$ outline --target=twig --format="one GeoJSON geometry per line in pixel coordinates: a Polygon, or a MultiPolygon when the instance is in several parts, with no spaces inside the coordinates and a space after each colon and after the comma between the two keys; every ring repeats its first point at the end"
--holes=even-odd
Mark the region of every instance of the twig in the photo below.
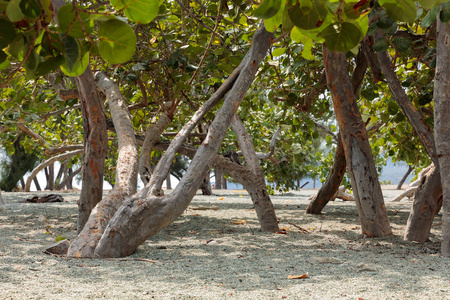
{"type": "Polygon", "coordinates": [[[301,231],[305,233],[309,233],[311,232],[294,223],[289,221],[290,220],[284,219],[282,220],[286,221],[289,224],[295,227],[301,231]]]}

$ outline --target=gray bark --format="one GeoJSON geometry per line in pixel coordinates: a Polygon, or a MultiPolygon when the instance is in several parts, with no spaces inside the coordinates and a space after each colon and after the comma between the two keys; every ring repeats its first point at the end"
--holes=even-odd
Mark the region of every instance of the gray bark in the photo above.
{"type": "Polygon", "coordinates": [[[450,133],[450,49],[450,27],[449,23],[442,23],[438,17],[436,64],[434,87],[434,116],[435,122],[434,133],[436,144],[438,161],[440,169],[443,194],[443,215],[442,238],[441,250],[443,256],[450,257],[450,133]]]}
{"type": "MultiPolygon", "coordinates": [[[[202,178],[199,174],[203,174],[211,165],[224,138],[231,121],[252,82],[261,62],[265,57],[273,38],[272,34],[261,28],[255,33],[250,50],[232,77],[229,88],[224,90],[225,94],[224,101],[209,129],[206,138],[198,149],[186,173],[172,193],[161,197],[161,186],[169,171],[171,163],[187,134],[201,119],[208,107],[202,106],[174,140],[157,165],[149,183],[144,189],[127,199],[110,221],[95,250],[95,255],[102,257],[120,257],[129,255],[149,237],[170,224],[180,216],[187,207],[201,184],[202,178]]],[[[209,99],[206,106],[212,105],[209,99]]]]}

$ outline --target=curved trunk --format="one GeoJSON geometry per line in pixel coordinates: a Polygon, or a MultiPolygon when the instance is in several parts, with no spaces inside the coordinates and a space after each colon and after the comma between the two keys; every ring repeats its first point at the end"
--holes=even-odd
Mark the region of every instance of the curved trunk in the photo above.
{"type": "Polygon", "coordinates": [[[198,123],[197,119],[204,113],[204,106],[199,110],[188,124],[182,131],[182,135],[175,138],[168,150],[163,156],[156,167],[148,186],[138,193],[127,199],[110,221],[101,238],[95,250],[94,255],[102,257],[120,257],[132,254],[138,246],[144,242],[147,238],[170,224],[180,216],[187,207],[201,184],[203,174],[211,165],[224,138],[231,121],[252,82],[261,62],[264,58],[271,44],[273,35],[262,28],[255,33],[250,50],[241,63],[237,77],[229,91],[225,96],[223,104],[211,125],[204,141],[197,151],[186,173],[173,192],[168,195],[160,196],[162,182],[166,177],[176,153],[180,147],[182,141],[190,131],[189,127],[198,123]]]}
{"type": "Polygon", "coordinates": [[[342,137],[345,154],[347,162],[347,166],[356,200],[363,234],[372,237],[377,237],[392,234],[377,173],[366,131],[365,126],[360,114],[356,98],[348,74],[346,58],[344,53],[330,52],[324,46],[324,59],[328,83],[332,97],[333,104],[342,137]]]}
{"type": "Polygon", "coordinates": [[[313,198],[307,208],[306,212],[310,214],[320,214],[328,202],[334,200],[346,171],[346,163],[345,154],[342,142],[341,136],[339,133],[338,140],[338,145],[336,151],[332,168],[330,173],[323,185],[318,192],[313,198]]]}

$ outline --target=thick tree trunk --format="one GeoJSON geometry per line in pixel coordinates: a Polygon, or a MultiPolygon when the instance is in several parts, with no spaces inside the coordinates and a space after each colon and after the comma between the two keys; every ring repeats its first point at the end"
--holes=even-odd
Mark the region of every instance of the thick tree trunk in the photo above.
{"type": "MultiPolygon", "coordinates": [[[[397,76],[396,72],[391,68],[391,61],[387,52],[377,52],[378,57],[382,71],[385,77],[389,87],[397,102],[420,138],[424,147],[432,160],[437,169],[435,172],[440,172],[438,157],[436,155],[436,148],[432,130],[428,127],[422,117],[418,112],[402,87],[401,83],[397,76]]],[[[427,191],[415,194],[414,202],[418,204],[413,205],[411,212],[405,231],[405,239],[411,241],[422,241],[428,238],[433,218],[437,212],[435,208],[439,206],[440,196],[439,195],[443,187],[437,187],[435,184],[439,185],[440,181],[436,182],[428,183],[427,186],[436,190],[427,191]],[[436,203],[430,205],[430,201],[435,201],[436,203]],[[423,231],[428,229],[428,233],[423,231]],[[430,200],[429,196],[433,196],[430,200]],[[419,216],[423,213],[423,217],[419,216]],[[420,222],[417,224],[414,222],[420,222]]],[[[382,33],[378,30],[375,34],[375,39],[379,40],[383,39],[382,33]]],[[[423,190],[427,181],[423,181],[417,190],[423,190]]],[[[441,176],[434,175],[435,180],[441,176]]],[[[435,102],[437,98],[435,94],[435,102]]]]}
{"type": "MultiPolygon", "coordinates": [[[[224,96],[224,101],[209,129],[206,138],[197,151],[186,173],[172,193],[161,197],[161,186],[169,171],[176,153],[188,134],[201,119],[211,104],[211,99],[206,102],[175,138],[157,165],[148,185],[139,192],[128,199],[125,204],[121,206],[109,223],[96,247],[94,255],[102,257],[120,257],[132,254],[138,246],[144,242],[147,238],[170,224],[180,216],[189,204],[202,182],[202,174],[210,167],[224,138],[232,117],[236,112],[253,80],[255,75],[271,44],[274,35],[261,28],[255,34],[249,52],[244,58],[237,71],[228,78],[234,77],[232,81],[227,80],[226,84],[231,83],[229,92],[224,96]]],[[[89,238],[85,240],[85,244],[96,244],[93,240],[89,238]]]]}
{"type": "Polygon", "coordinates": [[[428,241],[434,217],[439,211],[442,205],[442,188],[439,171],[433,166],[425,175],[421,183],[415,192],[415,197],[407,223],[404,235],[404,240],[411,241],[423,242],[428,241]]]}
{"type": "Polygon", "coordinates": [[[363,234],[370,237],[376,237],[388,235],[392,233],[389,223],[382,193],[366,130],[357,105],[357,100],[355,97],[348,73],[346,59],[344,53],[331,52],[324,47],[324,59],[328,83],[332,97],[333,104],[342,137],[345,154],[347,162],[347,166],[356,200],[363,234]]]}
{"type": "Polygon", "coordinates": [[[83,257],[93,257],[95,248],[103,233],[109,221],[120,206],[124,203],[125,199],[131,195],[136,194],[139,158],[134,130],[126,103],[122,97],[119,88],[106,77],[102,72],[96,73],[96,80],[99,87],[107,97],[110,110],[119,143],[118,148],[118,158],[116,168],[116,182],[112,191],[93,209],[88,221],[83,229],[71,244],[68,250],[68,256],[83,257]]]}
{"type": "Polygon", "coordinates": [[[79,214],[78,219],[77,232],[80,233],[88,219],[93,208],[101,201],[103,192],[103,184],[104,166],[107,148],[107,137],[105,117],[100,98],[99,98],[90,66],[88,66],[84,73],[80,76],[75,78],[78,89],[80,95],[84,134],[84,149],[82,179],[82,186],[78,203],[79,214]]]}
{"type": "Polygon", "coordinates": [[[318,192],[313,198],[307,208],[306,212],[310,214],[320,214],[328,202],[334,200],[346,171],[346,162],[344,148],[342,142],[341,136],[339,133],[338,139],[338,143],[334,159],[334,162],[331,171],[323,185],[318,192]]]}
{"type": "Polygon", "coordinates": [[[166,188],[167,190],[171,190],[172,188],[171,181],[171,177],[170,172],[166,178],[166,188]]]}
{"type": "Polygon", "coordinates": [[[408,169],[407,171],[402,178],[398,184],[396,188],[397,190],[401,190],[402,187],[407,178],[411,173],[413,170],[412,166],[410,165],[408,165],[408,169]]]}
{"type": "Polygon", "coordinates": [[[227,180],[223,175],[221,180],[222,184],[222,189],[227,190],[227,180]]]}
{"type": "Polygon", "coordinates": [[[254,149],[253,144],[241,120],[238,115],[234,115],[231,123],[232,127],[236,134],[239,145],[244,156],[247,169],[250,171],[252,180],[255,183],[254,186],[246,186],[252,199],[259,221],[262,231],[271,232],[275,232],[279,230],[278,223],[273,205],[270,198],[266,185],[264,174],[261,168],[259,158],[258,158],[254,149]]]}
{"type": "Polygon", "coordinates": [[[438,24],[435,79],[434,87],[435,125],[434,132],[437,150],[437,154],[441,176],[441,180],[443,192],[443,215],[442,238],[441,250],[443,256],[450,257],[450,117],[450,27],[450,23],[442,23],[438,17],[438,24]]]}

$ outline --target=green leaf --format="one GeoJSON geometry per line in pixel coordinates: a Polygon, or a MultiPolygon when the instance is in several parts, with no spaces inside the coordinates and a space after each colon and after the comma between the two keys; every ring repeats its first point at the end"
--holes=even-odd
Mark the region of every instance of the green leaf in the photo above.
{"type": "Polygon", "coordinates": [[[389,47],[389,43],[386,40],[382,39],[383,40],[379,39],[373,46],[373,49],[377,52],[382,52],[386,51],[389,47]]]}
{"type": "Polygon", "coordinates": [[[425,17],[422,19],[421,24],[422,27],[427,28],[434,24],[439,13],[440,9],[439,7],[434,7],[433,9],[429,10],[425,17]]]}
{"type": "Polygon", "coordinates": [[[7,60],[7,54],[2,50],[0,50],[0,64],[7,60]]]}
{"type": "Polygon", "coordinates": [[[4,19],[0,19],[0,49],[2,49],[6,47],[14,40],[15,34],[15,29],[13,23],[10,22],[4,19]]]}
{"type": "Polygon", "coordinates": [[[58,18],[60,31],[66,33],[67,31],[69,35],[75,38],[84,38],[85,34],[83,31],[83,27],[87,35],[91,33],[94,27],[94,20],[90,16],[90,15],[85,13],[81,11],[78,14],[78,18],[76,11],[73,6],[74,5],[69,4],[61,7],[58,13],[58,18]],[[79,19],[81,19],[81,23],[79,19]]]}
{"type": "Polygon", "coordinates": [[[40,16],[41,12],[41,8],[37,0],[21,0],[19,5],[22,12],[25,16],[33,18],[40,16]]]}
{"type": "Polygon", "coordinates": [[[286,51],[286,48],[276,48],[278,49],[274,49],[272,52],[272,55],[275,56],[279,56],[283,55],[286,51]]]}
{"type": "Polygon", "coordinates": [[[65,62],[65,59],[63,55],[59,55],[55,57],[52,57],[39,64],[36,69],[36,74],[39,76],[45,75],[49,73],[53,72],[61,65],[65,62]]]}
{"type": "Polygon", "coordinates": [[[69,71],[69,69],[67,65],[67,61],[60,66],[60,68],[64,74],[68,76],[73,77],[79,76],[84,73],[84,72],[89,64],[89,54],[88,52],[84,54],[82,58],[76,60],[76,61],[72,66],[72,67],[69,71]]]}
{"type": "Polygon", "coordinates": [[[73,37],[69,36],[64,36],[64,33],[60,35],[63,36],[62,40],[64,47],[64,51],[65,63],[69,71],[71,71],[74,64],[75,64],[79,57],[79,46],[77,42],[73,37]]]}
{"type": "Polygon", "coordinates": [[[282,24],[283,18],[283,14],[284,10],[282,9],[280,9],[277,13],[277,14],[272,17],[268,19],[264,19],[264,25],[267,31],[272,32],[273,32],[282,24]]]}
{"type": "Polygon", "coordinates": [[[409,39],[404,38],[400,37],[399,38],[395,38],[393,41],[393,43],[398,51],[401,52],[406,52],[409,48],[410,50],[410,43],[409,39]]]}
{"type": "Polygon", "coordinates": [[[0,70],[3,70],[9,67],[10,65],[10,61],[8,59],[4,60],[1,64],[0,62],[0,70]]]}
{"type": "Polygon", "coordinates": [[[292,30],[294,26],[294,25],[291,20],[289,16],[288,9],[286,5],[285,6],[283,10],[283,13],[282,26],[284,30],[288,32],[292,30]]]}
{"type": "Polygon", "coordinates": [[[289,16],[293,24],[297,26],[302,29],[306,29],[307,30],[321,27],[326,17],[328,12],[326,7],[321,0],[302,0],[298,1],[292,0],[288,0],[288,10],[289,16]]]}
{"type": "Polygon", "coordinates": [[[345,52],[357,46],[360,41],[362,33],[359,27],[351,23],[347,22],[341,23],[334,23],[326,27],[319,35],[324,38],[326,43],[326,47],[331,51],[345,52]]]}
{"type": "Polygon", "coordinates": [[[263,1],[259,7],[255,10],[254,15],[257,18],[264,19],[268,19],[276,15],[280,9],[281,5],[281,0],[263,0],[263,1]]]}
{"type": "Polygon", "coordinates": [[[442,5],[442,9],[440,13],[440,20],[444,23],[448,22],[450,19],[450,2],[447,2],[442,5]]]}
{"type": "Polygon", "coordinates": [[[418,0],[418,1],[423,8],[428,9],[434,8],[438,6],[439,6],[439,4],[443,3],[449,0],[418,0]]]}
{"type": "Polygon", "coordinates": [[[379,4],[385,9],[389,16],[396,20],[403,22],[414,22],[416,18],[416,8],[415,4],[413,0],[379,0],[379,4]]]}
{"type": "Polygon", "coordinates": [[[118,10],[124,9],[124,12],[128,19],[136,23],[146,24],[150,22],[158,15],[159,9],[159,0],[110,0],[111,4],[118,10]]]}
{"type": "Polygon", "coordinates": [[[132,28],[122,21],[116,20],[110,20],[101,24],[98,32],[99,44],[99,52],[103,59],[110,63],[114,64],[123,63],[129,60],[134,54],[136,47],[136,36],[132,28]]]}
{"type": "Polygon", "coordinates": [[[21,20],[25,17],[20,8],[20,4],[21,0],[12,0],[9,2],[8,3],[6,11],[7,16],[11,22],[17,22],[21,20]]]}

